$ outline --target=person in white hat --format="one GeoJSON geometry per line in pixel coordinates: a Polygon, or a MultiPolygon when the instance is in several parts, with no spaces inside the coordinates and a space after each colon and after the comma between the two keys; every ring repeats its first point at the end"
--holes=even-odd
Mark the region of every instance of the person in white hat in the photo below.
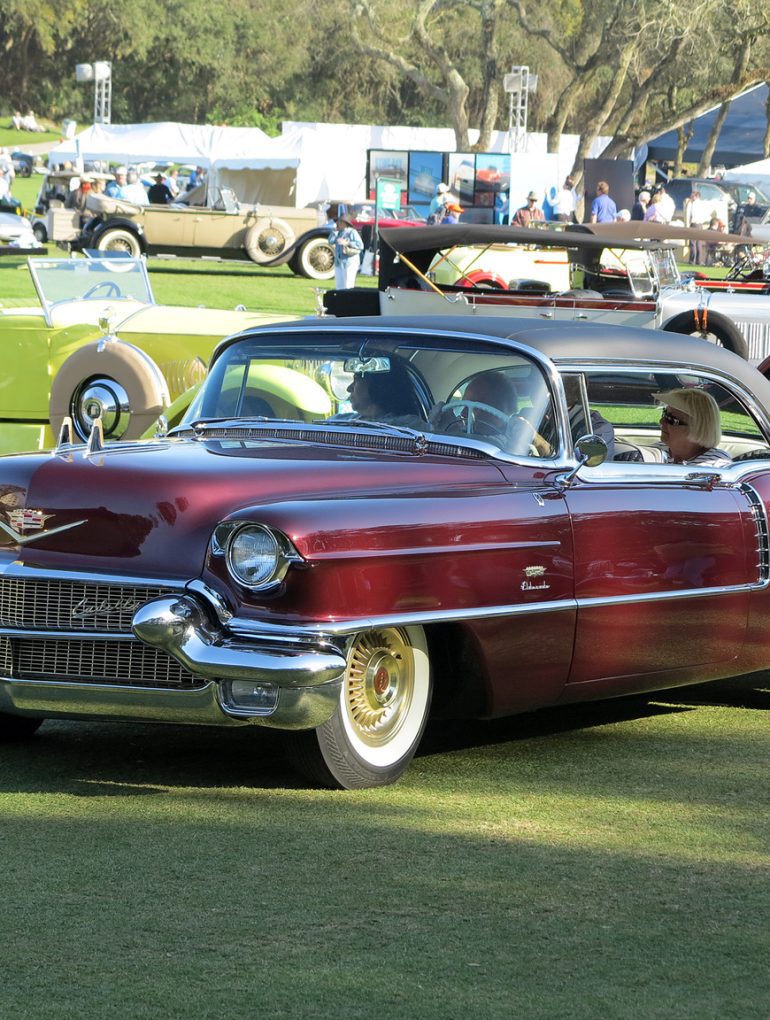
{"type": "Polygon", "coordinates": [[[432,225],[440,223],[444,217],[448,204],[454,200],[450,192],[449,186],[446,183],[442,182],[437,185],[434,196],[431,200],[428,213],[427,220],[428,225],[432,225]]]}
{"type": "Polygon", "coordinates": [[[115,172],[115,179],[108,183],[105,190],[105,194],[111,198],[125,198],[124,192],[124,188],[127,182],[127,166],[119,166],[115,172]]]}

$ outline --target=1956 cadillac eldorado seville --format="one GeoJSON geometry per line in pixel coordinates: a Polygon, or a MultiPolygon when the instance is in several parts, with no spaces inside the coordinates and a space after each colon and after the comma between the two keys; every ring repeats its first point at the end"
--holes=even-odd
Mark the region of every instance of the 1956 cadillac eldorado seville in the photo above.
{"type": "Polygon", "coordinates": [[[770,382],[741,358],[700,340],[643,329],[495,317],[323,318],[246,330],[218,346],[207,378],[180,426],[152,441],[101,443],[98,421],[85,445],[67,427],[55,452],[0,458],[0,738],[29,737],[46,718],[101,718],[218,725],[266,727],[284,731],[289,754],[310,781],[344,789],[389,783],[405,772],[431,714],[489,718],[560,704],[702,682],[768,667],[770,660],[770,382]],[[660,436],[661,392],[698,387],[716,401],[727,462],[718,467],[666,463],[649,456],[660,436]],[[612,448],[591,432],[597,411],[614,427],[612,448]]]}

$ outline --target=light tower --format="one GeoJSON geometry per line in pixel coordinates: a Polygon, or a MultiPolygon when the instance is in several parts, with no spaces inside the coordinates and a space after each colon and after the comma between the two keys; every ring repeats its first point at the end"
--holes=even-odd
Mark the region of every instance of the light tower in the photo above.
{"type": "Polygon", "coordinates": [[[528,97],[530,93],[534,93],[537,88],[537,75],[530,74],[528,66],[514,66],[509,74],[504,75],[503,86],[505,92],[509,94],[509,149],[512,153],[526,151],[527,139],[528,97]]]}
{"type": "Polygon", "coordinates": [[[111,62],[105,61],[98,61],[91,64],[85,63],[76,65],[76,81],[81,82],[94,82],[95,87],[94,106],[94,124],[111,124],[111,62]]]}

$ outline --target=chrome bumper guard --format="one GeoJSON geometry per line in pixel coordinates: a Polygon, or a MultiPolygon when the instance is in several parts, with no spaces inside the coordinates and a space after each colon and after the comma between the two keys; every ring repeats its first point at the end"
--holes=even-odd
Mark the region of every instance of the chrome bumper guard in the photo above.
{"type": "Polygon", "coordinates": [[[137,638],[166,652],[192,673],[209,681],[216,687],[219,707],[227,716],[280,728],[313,728],[330,718],[337,706],[346,664],[344,652],[336,648],[303,647],[228,638],[217,625],[212,624],[206,609],[195,595],[157,597],[141,607],[134,613],[132,629],[137,638]]]}

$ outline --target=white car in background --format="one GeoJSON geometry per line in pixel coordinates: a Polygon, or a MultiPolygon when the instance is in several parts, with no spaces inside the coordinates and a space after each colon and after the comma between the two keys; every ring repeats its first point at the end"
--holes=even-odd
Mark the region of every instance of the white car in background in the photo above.
{"type": "Polygon", "coordinates": [[[34,234],[31,222],[23,216],[3,211],[0,215],[0,246],[8,246],[25,250],[41,250],[42,246],[34,234]]]}

